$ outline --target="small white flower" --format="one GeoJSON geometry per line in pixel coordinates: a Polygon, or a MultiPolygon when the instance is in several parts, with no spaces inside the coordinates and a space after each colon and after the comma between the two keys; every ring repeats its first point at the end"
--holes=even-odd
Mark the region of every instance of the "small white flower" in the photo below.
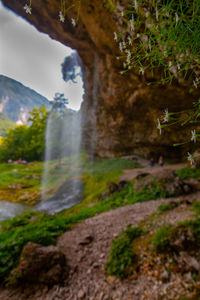
{"type": "Polygon", "coordinates": [[[127,58],[131,59],[129,58],[131,58],[131,53],[129,49],[127,52],[127,58]]]}
{"type": "Polygon", "coordinates": [[[195,129],[191,131],[192,137],[191,136],[191,141],[195,141],[193,142],[196,143],[196,130],[195,129]]]}
{"type": "Polygon", "coordinates": [[[170,16],[170,14],[168,10],[165,15],[168,17],[170,16]]]}
{"type": "Polygon", "coordinates": [[[74,27],[76,26],[76,22],[74,18],[73,19],[72,17],[71,22],[74,27]]]}
{"type": "Polygon", "coordinates": [[[119,44],[119,48],[122,53],[123,50],[123,45],[121,41],[119,44]]]}
{"type": "Polygon", "coordinates": [[[168,108],[166,108],[164,112],[163,119],[162,117],[163,123],[165,123],[169,121],[169,117],[168,108]]]}
{"type": "Polygon", "coordinates": [[[156,19],[158,22],[158,16],[159,18],[157,6],[156,8],[156,19]]]}
{"type": "Polygon", "coordinates": [[[198,88],[198,80],[197,77],[194,81],[193,79],[193,84],[195,88],[198,88]]]}
{"type": "Polygon", "coordinates": [[[172,66],[172,62],[170,60],[168,64],[169,66],[170,68],[172,66]]]}
{"type": "Polygon", "coordinates": [[[177,64],[177,65],[178,70],[182,69],[181,68],[179,64],[177,64]]]}
{"type": "Polygon", "coordinates": [[[118,33],[114,32],[114,40],[117,41],[118,39],[117,34],[118,33]]]}
{"type": "Polygon", "coordinates": [[[144,75],[144,71],[143,67],[140,67],[139,71],[139,75],[141,72],[143,76],[144,75]]]}
{"type": "Polygon", "coordinates": [[[194,159],[192,155],[188,152],[188,157],[187,158],[190,162],[192,166],[194,163],[194,159]]]}
{"type": "Polygon", "coordinates": [[[26,4],[25,4],[24,8],[27,14],[31,14],[31,6],[26,4]]]}
{"type": "Polygon", "coordinates": [[[137,0],[134,0],[134,7],[136,11],[138,8],[137,0]]]}
{"type": "Polygon", "coordinates": [[[124,12],[122,10],[121,15],[122,18],[124,16],[124,12]]]}
{"type": "Polygon", "coordinates": [[[135,27],[133,22],[132,21],[131,19],[130,22],[131,31],[134,31],[135,27]]]}
{"type": "Polygon", "coordinates": [[[134,23],[134,15],[132,13],[132,19],[131,17],[130,23],[131,31],[134,31],[135,28],[134,23]]]}
{"type": "Polygon", "coordinates": [[[175,13],[176,27],[179,19],[179,18],[177,13],[175,13]]]}
{"type": "Polygon", "coordinates": [[[131,52],[130,55],[128,53],[126,60],[126,61],[129,66],[131,62],[131,52]]]}
{"type": "Polygon", "coordinates": [[[122,43],[123,50],[124,49],[126,49],[126,44],[124,40],[122,43]]]}
{"type": "Polygon", "coordinates": [[[60,22],[64,22],[65,20],[65,18],[62,12],[60,10],[59,15],[60,22]]]}
{"type": "Polygon", "coordinates": [[[150,53],[152,51],[151,42],[149,42],[149,47],[150,53]]]}
{"type": "Polygon", "coordinates": [[[158,128],[160,132],[160,136],[162,132],[160,121],[161,120],[157,119],[158,123],[157,128],[158,128]]]}
{"type": "Polygon", "coordinates": [[[137,33],[137,37],[140,37],[140,33],[137,33]]]}
{"type": "Polygon", "coordinates": [[[129,45],[132,45],[132,40],[130,36],[128,36],[128,41],[129,45]]]}

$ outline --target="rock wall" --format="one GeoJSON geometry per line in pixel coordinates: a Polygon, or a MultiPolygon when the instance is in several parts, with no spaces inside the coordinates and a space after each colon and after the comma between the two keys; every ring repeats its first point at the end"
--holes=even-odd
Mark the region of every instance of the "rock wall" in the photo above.
{"type": "MultiPolygon", "coordinates": [[[[101,156],[108,157],[132,154],[141,154],[145,156],[161,153],[166,156],[180,156],[186,152],[188,146],[181,148],[174,148],[172,143],[185,141],[187,135],[183,128],[166,129],[161,137],[157,128],[157,119],[165,108],[168,107],[169,111],[177,111],[183,108],[189,107],[193,101],[197,99],[198,91],[189,95],[187,81],[181,84],[177,82],[170,86],[147,85],[147,82],[155,81],[151,74],[146,71],[143,77],[133,70],[125,75],[120,74],[121,68],[121,64],[116,58],[120,53],[117,45],[113,38],[113,32],[117,30],[119,23],[116,15],[112,14],[103,4],[107,1],[81,0],[80,17],[77,26],[73,27],[71,23],[71,18],[76,16],[76,11],[69,11],[64,24],[58,20],[58,13],[60,9],[60,1],[52,0],[32,0],[32,15],[25,14],[21,0],[2,0],[5,5],[26,19],[41,31],[49,34],[49,36],[72,48],[77,50],[82,60],[82,64],[85,92],[84,101],[82,107],[84,142],[89,152],[93,152],[101,156]]],[[[121,4],[127,3],[127,1],[123,0],[121,4]]],[[[190,141],[190,132],[188,132],[188,138],[190,141]]]]}

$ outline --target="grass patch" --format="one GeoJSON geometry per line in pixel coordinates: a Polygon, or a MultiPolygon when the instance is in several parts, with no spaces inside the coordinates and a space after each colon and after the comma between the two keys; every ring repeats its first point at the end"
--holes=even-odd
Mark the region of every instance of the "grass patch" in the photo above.
{"type": "Polygon", "coordinates": [[[104,175],[106,173],[116,171],[121,171],[125,169],[137,168],[141,168],[142,166],[138,163],[132,160],[128,159],[121,158],[103,159],[99,158],[94,161],[89,161],[91,162],[85,161],[87,162],[83,163],[83,173],[90,174],[88,175],[100,174],[104,175]]]}
{"type": "Polygon", "coordinates": [[[200,201],[195,201],[193,207],[193,208],[195,212],[197,217],[200,217],[200,201]]]}
{"type": "Polygon", "coordinates": [[[136,255],[133,250],[132,244],[134,240],[135,239],[142,235],[143,231],[144,230],[140,227],[127,227],[127,229],[122,232],[117,238],[112,241],[112,244],[110,254],[107,262],[105,266],[105,268],[107,275],[113,275],[121,279],[123,279],[131,275],[132,271],[132,267],[135,259],[136,259],[136,255]]]}
{"type": "Polygon", "coordinates": [[[158,205],[158,211],[164,212],[165,211],[171,210],[175,208],[181,204],[178,202],[174,202],[176,201],[165,204],[161,204],[159,207],[158,205]]]}
{"type": "MultiPolygon", "coordinates": [[[[86,207],[77,205],[79,208],[72,208],[66,211],[64,211],[54,216],[49,216],[42,213],[25,213],[24,215],[2,222],[0,232],[0,279],[3,281],[9,274],[12,269],[17,265],[23,246],[30,241],[42,244],[43,245],[48,245],[54,243],[57,237],[73,225],[97,214],[108,211],[114,208],[133,203],[150,200],[151,197],[155,199],[155,195],[160,196],[157,190],[152,192],[148,190],[138,192],[134,192],[133,184],[129,184],[127,188],[119,193],[113,194],[111,198],[100,200],[92,206],[86,207]]],[[[127,228],[125,234],[128,240],[131,240],[140,235],[141,231],[138,229],[133,229],[127,228]]]]}
{"type": "MultiPolygon", "coordinates": [[[[146,189],[139,191],[134,191],[134,184],[130,183],[120,192],[114,193],[100,200],[99,195],[105,191],[108,181],[116,182],[121,174],[123,169],[137,166],[134,161],[123,159],[114,159],[110,160],[98,160],[92,165],[88,164],[83,167],[85,174],[84,176],[85,188],[84,200],[75,206],[54,216],[49,216],[43,213],[25,213],[24,215],[2,222],[0,230],[0,278],[3,282],[8,277],[10,272],[17,265],[22,250],[25,244],[30,241],[46,245],[55,243],[57,237],[67,230],[73,225],[95,215],[121,206],[163,197],[171,196],[159,187],[155,187],[150,190],[146,189]]],[[[30,174],[38,174],[42,168],[42,163],[33,165],[29,167],[21,165],[16,165],[17,172],[21,174],[26,171],[30,174]]],[[[128,228],[124,234],[126,238],[124,242],[124,250],[126,242],[134,239],[141,234],[141,230],[128,228]]],[[[5,164],[12,175],[13,166],[5,164]]],[[[0,165],[3,171],[5,166],[0,165]]],[[[129,263],[127,257],[126,267],[129,263]]],[[[29,175],[25,173],[27,177],[29,175]]]]}
{"type": "Polygon", "coordinates": [[[188,178],[200,179],[200,168],[196,168],[192,169],[193,168],[184,167],[186,168],[182,168],[176,171],[176,173],[181,180],[188,178]]]}
{"type": "Polygon", "coordinates": [[[168,250],[170,243],[170,235],[172,226],[168,225],[163,225],[165,226],[160,227],[155,233],[152,240],[153,245],[157,253],[158,252],[166,252],[168,250]]]}
{"type": "Polygon", "coordinates": [[[41,187],[40,183],[42,174],[43,167],[43,163],[39,162],[36,162],[25,165],[5,164],[7,163],[0,164],[0,200],[6,200],[14,202],[22,202],[28,204],[34,204],[40,197],[41,187]]]}
{"type": "Polygon", "coordinates": [[[67,229],[67,224],[64,218],[60,217],[55,218],[41,213],[27,213],[22,216],[14,218],[14,219],[3,222],[0,235],[0,278],[2,282],[9,274],[12,269],[16,266],[19,260],[20,254],[24,246],[30,241],[38,243],[44,245],[54,244],[57,238],[63,231],[67,229]],[[38,219],[34,221],[35,217],[38,219]]]}

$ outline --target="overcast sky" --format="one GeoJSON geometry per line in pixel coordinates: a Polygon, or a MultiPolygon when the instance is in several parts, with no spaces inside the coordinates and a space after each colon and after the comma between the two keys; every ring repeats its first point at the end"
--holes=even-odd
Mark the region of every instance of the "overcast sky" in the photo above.
{"type": "Polygon", "coordinates": [[[64,93],[65,97],[69,99],[69,107],[73,109],[79,109],[83,94],[82,81],[80,77],[76,78],[77,84],[71,82],[67,83],[62,80],[61,64],[66,56],[70,55],[72,51],[71,49],[52,39],[47,35],[41,33],[26,21],[9,10],[5,9],[0,0],[0,74],[10,77],[33,89],[37,92],[51,100],[54,96],[56,92],[64,93]]]}

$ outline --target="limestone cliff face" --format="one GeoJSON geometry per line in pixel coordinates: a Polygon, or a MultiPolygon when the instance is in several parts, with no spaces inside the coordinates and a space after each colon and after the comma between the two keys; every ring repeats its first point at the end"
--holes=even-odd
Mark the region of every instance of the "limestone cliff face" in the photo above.
{"type": "MultiPolygon", "coordinates": [[[[21,0],[3,0],[3,3],[18,14],[25,18],[34,25],[41,31],[49,34],[52,38],[57,40],[68,46],[77,50],[82,60],[82,67],[84,80],[85,90],[84,102],[82,106],[84,138],[87,148],[101,156],[111,156],[132,154],[134,153],[146,155],[153,153],[161,153],[168,156],[176,154],[175,150],[179,155],[182,150],[173,148],[172,143],[184,141],[186,137],[184,129],[168,129],[160,136],[157,126],[157,119],[165,108],[168,107],[169,111],[176,111],[185,108],[197,99],[198,91],[192,94],[188,93],[187,83],[179,83],[169,86],[146,85],[146,83],[154,80],[148,72],[141,76],[133,70],[125,75],[120,74],[121,68],[121,64],[116,58],[119,54],[119,49],[113,38],[113,33],[119,25],[117,17],[107,10],[104,6],[105,1],[85,0],[81,1],[80,17],[77,26],[74,28],[71,23],[71,18],[76,16],[76,11],[70,11],[67,16],[65,23],[61,23],[58,18],[60,1],[54,0],[32,0],[32,15],[27,15],[24,10],[21,0]]],[[[120,1],[121,5],[128,1],[120,1]]],[[[183,152],[185,153],[187,149],[184,147],[183,152]]]]}

